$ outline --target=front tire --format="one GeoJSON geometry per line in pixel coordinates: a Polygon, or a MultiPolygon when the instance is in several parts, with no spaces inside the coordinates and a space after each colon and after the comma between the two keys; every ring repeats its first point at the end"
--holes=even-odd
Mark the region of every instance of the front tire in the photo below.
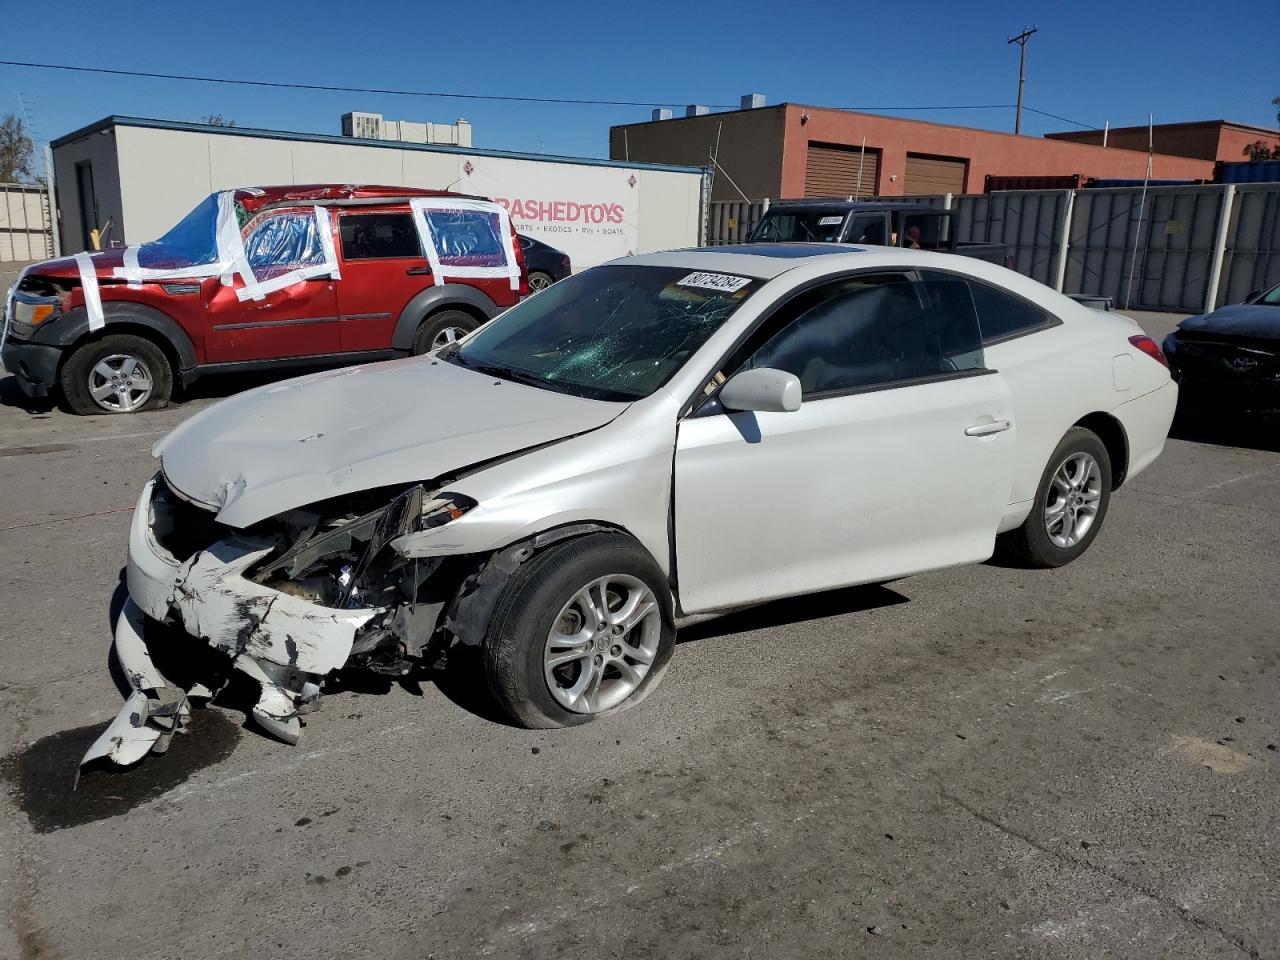
{"type": "Polygon", "coordinates": [[[1054,568],[1070,563],[1086,551],[1098,534],[1108,510],[1112,484],[1112,468],[1106,447],[1094,432],[1079,426],[1070,429],[1057,446],[1042,475],[1031,512],[1021,526],[1000,536],[998,545],[1003,553],[1024,565],[1037,568],[1054,568]]]}
{"type": "Polygon", "coordinates": [[[474,330],[480,325],[480,321],[470,314],[460,310],[443,310],[429,316],[422,321],[415,336],[412,348],[413,355],[422,355],[442,348],[460,339],[474,330]]]}
{"type": "Polygon", "coordinates": [[[495,605],[484,647],[485,676],[496,701],[518,724],[531,728],[553,728],[580,724],[627,709],[643,700],[659,683],[674,649],[675,632],[670,592],[662,574],[648,554],[631,539],[616,533],[596,533],[551,545],[517,569],[495,605]]]}
{"type": "Polygon", "coordinates": [[[83,344],[75,349],[63,364],[60,374],[60,385],[65,402],[72,412],[82,415],[127,414],[167,406],[171,395],[173,382],[172,368],[163,351],[153,341],[131,334],[113,334],[83,344]]]}

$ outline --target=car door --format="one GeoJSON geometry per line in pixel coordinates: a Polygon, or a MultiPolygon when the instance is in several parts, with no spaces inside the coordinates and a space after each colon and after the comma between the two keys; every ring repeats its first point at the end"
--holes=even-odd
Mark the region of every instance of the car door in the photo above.
{"type": "Polygon", "coordinates": [[[724,371],[773,366],[800,378],[805,401],[791,413],[730,413],[718,408],[714,398],[679,423],[674,471],[674,525],[679,596],[685,613],[697,613],[858,583],[878,582],[929,569],[988,558],[1011,485],[1016,433],[1009,390],[999,373],[985,368],[972,302],[964,283],[913,281],[904,276],[851,277],[803,294],[769,320],[724,371]]]}
{"type": "MultiPolygon", "coordinates": [[[[339,351],[337,304],[334,282],[329,275],[302,280],[266,293],[261,298],[240,300],[236,293],[246,285],[237,273],[232,286],[224,286],[217,277],[204,281],[203,289],[208,321],[205,337],[207,363],[226,363],[334,354],[339,351]]],[[[324,263],[326,256],[319,232],[323,228],[311,206],[268,211],[249,221],[242,233],[246,259],[258,284],[266,283],[303,268],[324,263]]]]}
{"type": "Polygon", "coordinates": [[[344,209],[338,216],[339,249],[342,275],[337,291],[340,320],[340,346],[343,351],[387,350],[391,347],[395,327],[401,313],[413,297],[434,283],[430,267],[422,249],[410,209],[392,210],[344,209]]]}

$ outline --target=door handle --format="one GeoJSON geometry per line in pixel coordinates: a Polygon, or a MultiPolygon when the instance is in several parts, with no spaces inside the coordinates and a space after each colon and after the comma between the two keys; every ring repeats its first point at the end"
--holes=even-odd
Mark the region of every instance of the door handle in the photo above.
{"type": "Polygon", "coordinates": [[[986,436],[1005,431],[1012,427],[1012,421],[1006,420],[995,420],[973,425],[965,429],[964,433],[968,436],[986,436]]]}
{"type": "Polygon", "coordinates": [[[428,265],[427,267],[414,267],[406,269],[406,274],[412,276],[425,275],[429,275],[433,272],[428,265]]]}

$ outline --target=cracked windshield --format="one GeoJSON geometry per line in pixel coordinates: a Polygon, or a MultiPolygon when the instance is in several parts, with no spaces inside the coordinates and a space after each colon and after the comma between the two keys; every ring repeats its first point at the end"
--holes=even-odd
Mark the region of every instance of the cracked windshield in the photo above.
{"type": "Polygon", "coordinates": [[[456,364],[504,378],[591,399],[627,401],[643,398],[664,384],[762,283],[752,278],[680,268],[628,266],[603,266],[564,280],[510,310],[445,358],[456,364]]]}

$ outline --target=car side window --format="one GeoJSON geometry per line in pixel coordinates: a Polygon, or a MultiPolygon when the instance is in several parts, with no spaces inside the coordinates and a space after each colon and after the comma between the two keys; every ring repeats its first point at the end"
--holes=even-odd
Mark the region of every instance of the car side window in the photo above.
{"type": "MultiPolygon", "coordinates": [[[[969,286],[976,309],[984,345],[1051,326],[1057,321],[1051,314],[1030,302],[975,279],[960,280],[969,286]]],[[[924,274],[929,279],[940,279],[948,275],[942,274],[924,274]]]]}
{"type": "Polygon", "coordinates": [[[354,214],[344,213],[341,217],[339,230],[344,260],[401,259],[422,257],[420,242],[410,213],[382,213],[354,214]]]}
{"type": "Polygon", "coordinates": [[[856,216],[852,217],[846,236],[849,243],[863,243],[873,245],[887,245],[887,239],[885,233],[885,218],[881,214],[856,216]]]}
{"type": "Polygon", "coordinates": [[[456,266],[503,267],[507,262],[498,214],[466,209],[427,209],[424,214],[431,239],[441,263],[456,266]]]}
{"type": "Polygon", "coordinates": [[[310,209],[271,213],[250,226],[244,240],[245,256],[254,276],[260,282],[272,279],[303,267],[321,265],[326,259],[315,215],[310,209]]]}
{"type": "Polygon", "coordinates": [[[909,281],[903,278],[893,282],[847,281],[819,291],[826,295],[803,298],[793,319],[753,354],[745,367],[782,369],[798,376],[806,399],[855,390],[893,386],[983,369],[984,361],[978,324],[966,285],[961,281],[909,281]]]}

